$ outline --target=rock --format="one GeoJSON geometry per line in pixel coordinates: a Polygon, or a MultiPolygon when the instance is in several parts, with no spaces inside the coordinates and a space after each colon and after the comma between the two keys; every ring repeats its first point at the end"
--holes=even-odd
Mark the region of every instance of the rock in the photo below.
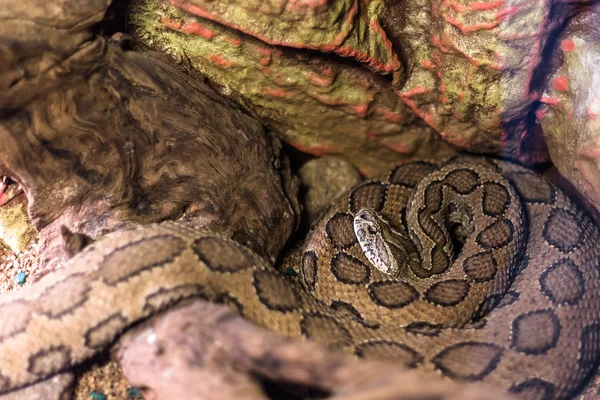
{"type": "Polygon", "coordinates": [[[298,173],[301,183],[306,189],[302,203],[306,214],[308,224],[312,224],[325,210],[330,205],[342,195],[361,182],[362,178],[353,166],[344,160],[336,157],[323,157],[323,158],[311,160],[307,162],[299,169],[298,173]]]}
{"type": "Polygon", "coordinates": [[[543,128],[553,162],[560,172],[564,176],[591,202],[600,210],[600,35],[600,5],[596,4],[588,6],[571,19],[565,30],[557,40],[557,46],[553,55],[546,87],[542,99],[543,104],[537,111],[537,116],[543,128]]]}
{"type": "MultiPolygon", "coordinates": [[[[366,175],[377,174],[412,156],[427,157],[438,152],[448,154],[452,151],[430,127],[420,121],[393,90],[390,71],[401,68],[386,36],[377,22],[382,17],[383,3],[368,9],[358,9],[348,1],[339,2],[340,8],[318,7],[315,13],[298,16],[299,10],[291,8],[275,17],[243,3],[205,3],[213,16],[219,15],[219,21],[250,13],[261,21],[271,21],[262,25],[252,18],[251,29],[262,29],[255,37],[196,15],[171,5],[165,0],[134,0],[129,11],[132,33],[142,44],[169,56],[170,62],[197,74],[208,76],[221,93],[237,101],[256,116],[280,138],[301,151],[317,156],[338,155],[355,165],[366,175]],[[349,35],[343,45],[329,46],[332,28],[345,30],[349,35]],[[319,57],[319,50],[355,57],[356,63],[340,57],[319,57]],[[313,31],[337,16],[337,22],[328,24],[322,36],[313,31]],[[358,12],[355,20],[346,16],[344,12],[358,12]],[[285,22],[285,17],[305,23],[285,22]],[[357,26],[338,26],[355,21],[357,26]],[[273,36],[268,40],[263,29],[273,36]],[[370,30],[364,23],[370,19],[370,30]],[[364,61],[370,68],[360,65],[364,61]],[[283,46],[278,45],[284,36],[283,46]]],[[[173,1],[177,6],[206,15],[192,2],[173,1]]],[[[249,22],[234,23],[242,29],[249,22]]]]}
{"type": "Polygon", "coordinates": [[[18,254],[29,246],[35,240],[37,240],[38,233],[31,223],[28,216],[27,209],[28,205],[26,195],[20,194],[9,202],[0,207],[0,242],[13,252],[18,254]]]}
{"type": "Polygon", "coordinates": [[[535,125],[533,112],[543,90],[544,57],[555,43],[551,40],[568,17],[579,11],[578,6],[567,2],[533,2],[522,0],[491,2],[412,0],[402,2],[366,1],[308,2],[291,6],[277,5],[263,6],[259,0],[135,0],[129,12],[134,35],[142,44],[160,52],[173,55],[172,60],[189,70],[206,76],[222,88],[222,93],[236,100],[264,122],[281,138],[300,150],[316,155],[340,155],[367,175],[385,171],[395,162],[415,155],[426,157],[449,151],[450,147],[436,143],[440,140],[416,121],[418,117],[450,144],[476,153],[489,153],[517,159],[526,164],[546,163],[549,159],[540,128],[535,125]]]}

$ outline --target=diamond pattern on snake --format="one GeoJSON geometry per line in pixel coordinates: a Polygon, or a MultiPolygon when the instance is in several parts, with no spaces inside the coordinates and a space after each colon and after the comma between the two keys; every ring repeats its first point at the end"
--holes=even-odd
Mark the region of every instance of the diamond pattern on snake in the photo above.
{"type": "Polygon", "coordinates": [[[211,232],[195,230],[170,222],[111,233],[76,255],[64,268],[23,290],[0,296],[0,388],[0,394],[22,387],[79,364],[110,344],[131,325],[185,298],[194,296],[228,304],[254,323],[289,336],[302,336],[368,359],[384,359],[461,382],[486,382],[527,399],[561,399],[573,396],[595,367],[600,351],[600,235],[593,221],[560,190],[540,176],[517,165],[486,158],[460,156],[449,160],[410,162],[398,166],[384,176],[360,184],[330,209],[306,239],[297,283],[280,273],[244,246],[211,232]]]}

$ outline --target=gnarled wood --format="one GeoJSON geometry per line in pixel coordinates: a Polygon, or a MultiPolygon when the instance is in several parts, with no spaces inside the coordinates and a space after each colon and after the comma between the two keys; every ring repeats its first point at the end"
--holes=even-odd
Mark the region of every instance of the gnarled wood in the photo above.
{"type": "Polygon", "coordinates": [[[225,307],[198,300],[171,312],[139,332],[127,335],[121,340],[119,349],[115,353],[128,380],[136,386],[143,388],[146,397],[157,400],[180,399],[229,400],[270,399],[265,392],[265,386],[278,384],[305,388],[303,394],[310,395],[307,387],[331,400],[453,399],[476,400],[502,400],[511,398],[483,385],[467,387],[439,379],[425,378],[420,374],[402,369],[398,364],[357,360],[341,353],[329,350],[314,343],[286,338],[253,325],[225,307]]]}
{"type": "Polygon", "coordinates": [[[294,228],[299,207],[295,198],[297,186],[291,177],[287,163],[279,158],[279,145],[256,121],[230,106],[209,88],[162,62],[122,50],[91,34],[90,27],[102,19],[108,1],[91,1],[49,4],[40,1],[10,2],[3,7],[4,18],[0,31],[0,141],[0,174],[8,175],[24,186],[29,200],[29,211],[44,247],[44,261],[53,265],[69,258],[62,248],[60,227],[95,238],[107,232],[133,224],[180,218],[188,225],[224,232],[273,261],[294,228]]]}

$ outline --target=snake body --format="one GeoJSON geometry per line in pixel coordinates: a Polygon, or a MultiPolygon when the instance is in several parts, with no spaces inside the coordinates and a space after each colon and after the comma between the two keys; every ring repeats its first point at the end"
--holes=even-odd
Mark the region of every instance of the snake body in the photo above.
{"type": "Polygon", "coordinates": [[[439,162],[414,162],[399,165],[382,178],[363,182],[330,209],[307,238],[300,267],[301,284],[283,275],[242,245],[214,233],[191,229],[175,223],[163,223],[110,233],[72,258],[66,267],[23,290],[0,296],[0,394],[20,388],[78,364],[112,343],[128,326],[192,295],[233,306],[247,319],[288,336],[303,336],[367,358],[383,358],[459,381],[485,381],[528,399],[557,399],[572,396],[595,367],[600,351],[600,234],[593,221],[552,184],[532,172],[515,165],[484,158],[463,157],[439,162]]]}

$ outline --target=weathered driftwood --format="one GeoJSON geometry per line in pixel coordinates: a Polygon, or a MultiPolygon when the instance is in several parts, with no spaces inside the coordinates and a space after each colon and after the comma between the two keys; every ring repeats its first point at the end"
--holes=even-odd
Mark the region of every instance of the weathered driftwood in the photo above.
{"type": "Polygon", "coordinates": [[[483,386],[466,387],[433,377],[425,377],[414,372],[405,370],[396,364],[359,360],[308,341],[287,338],[253,325],[228,308],[198,300],[172,311],[138,332],[124,336],[115,354],[126,376],[131,383],[143,389],[145,398],[156,400],[180,399],[231,400],[290,398],[290,393],[277,396],[276,389],[300,390],[296,394],[307,397],[314,395],[336,400],[437,399],[445,395],[444,400],[507,399],[511,398],[483,386]]]}
{"type": "Polygon", "coordinates": [[[233,108],[204,84],[161,62],[121,49],[90,33],[91,26],[101,20],[109,2],[95,1],[48,3],[37,1],[20,2],[11,0],[3,5],[0,35],[0,174],[8,175],[24,187],[28,197],[30,215],[40,235],[45,263],[54,265],[69,257],[62,247],[61,226],[93,238],[129,224],[181,218],[189,225],[223,231],[268,259],[274,259],[296,225],[298,210],[296,181],[292,180],[287,163],[279,158],[279,144],[253,119],[233,108]]]}

